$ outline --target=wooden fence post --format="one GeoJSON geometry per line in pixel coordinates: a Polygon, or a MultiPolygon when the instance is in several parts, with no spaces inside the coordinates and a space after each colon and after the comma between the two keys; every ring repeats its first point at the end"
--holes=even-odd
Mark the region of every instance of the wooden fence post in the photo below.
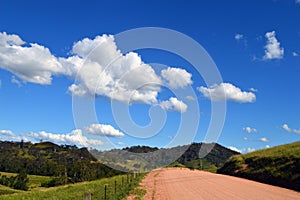
{"type": "Polygon", "coordinates": [[[104,192],[104,200],[107,200],[106,191],[107,193],[107,185],[105,183],[104,192]]]}
{"type": "Polygon", "coordinates": [[[91,194],[86,194],[86,198],[84,199],[88,200],[91,200],[91,194]]]}
{"type": "Polygon", "coordinates": [[[117,181],[115,179],[114,186],[114,191],[116,197],[117,185],[117,181]]]}

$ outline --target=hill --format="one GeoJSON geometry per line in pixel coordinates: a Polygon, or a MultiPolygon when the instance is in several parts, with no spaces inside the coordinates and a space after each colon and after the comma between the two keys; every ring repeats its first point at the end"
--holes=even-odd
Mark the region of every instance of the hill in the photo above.
{"type": "Polygon", "coordinates": [[[241,177],[258,181],[279,186],[288,188],[300,191],[300,142],[296,142],[289,144],[275,147],[267,149],[261,150],[246,154],[242,155],[236,155],[231,157],[218,171],[218,173],[226,174],[241,177]]]}
{"type": "Polygon", "coordinates": [[[59,178],[53,180],[52,185],[63,184],[70,182],[78,182],[98,179],[99,178],[112,176],[120,173],[119,171],[112,169],[101,163],[85,148],[79,148],[74,145],[63,145],[59,146],[50,142],[44,142],[33,144],[30,142],[6,142],[0,141],[0,171],[5,172],[19,173],[22,172],[33,175],[37,175],[59,177],[59,178]]]}
{"type": "Polygon", "coordinates": [[[163,148],[159,149],[155,147],[139,146],[127,147],[121,150],[119,149],[115,149],[108,151],[102,151],[92,150],[91,153],[98,159],[102,162],[114,167],[118,169],[130,171],[139,171],[150,170],[158,167],[162,167],[170,164],[170,162],[172,166],[183,166],[195,169],[201,169],[213,171],[216,171],[217,168],[222,166],[226,161],[230,157],[239,153],[231,150],[222,146],[218,144],[210,143],[212,144],[202,143],[194,143],[190,145],[179,146],[171,148],[163,148]]]}

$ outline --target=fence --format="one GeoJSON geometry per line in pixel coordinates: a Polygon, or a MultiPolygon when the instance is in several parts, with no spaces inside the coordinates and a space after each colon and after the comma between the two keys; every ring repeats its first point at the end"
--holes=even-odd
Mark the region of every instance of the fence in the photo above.
{"type": "Polygon", "coordinates": [[[140,174],[133,173],[135,174],[128,174],[121,176],[121,179],[117,177],[115,177],[114,181],[110,182],[110,184],[104,184],[103,189],[103,194],[101,191],[102,196],[93,196],[93,194],[91,193],[86,193],[85,196],[85,200],[99,199],[108,200],[117,200],[124,197],[129,193],[132,188],[138,184],[137,178],[140,177],[140,174]]]}

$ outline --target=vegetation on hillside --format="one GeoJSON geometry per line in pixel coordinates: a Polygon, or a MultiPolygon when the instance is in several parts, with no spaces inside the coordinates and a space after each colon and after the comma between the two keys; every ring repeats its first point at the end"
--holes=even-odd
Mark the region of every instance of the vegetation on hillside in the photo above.
{"type": "Polygon", "coordinates": [[[289,144],[275,147],[261,150],[246,154],[233,156],[218,170],[218,174],[219,173],[237,176],[258,181],[279,186],[288,188],[300,191],[300,142],[296,142],[289,144]]]}
{"type": "Polygon", "coordinates": [[[194,143],[190,145],[179,146],[171,148],[165,148],[159,149],[155,147],[141,146],[136,146],[124,148],[123,150],[118,149],[114,149],[109,151],[102,151],[92,150],[91,153],[98,159],[102,162],[110,165],[121,170],[134,171],[145,171],[153,169],[158,167],[162,167],[170,165],[174,166],[176,163],[189,168],[196,169],[202,169],[212,171],[216,171],[217,168],[222,166],[226,161],[230,157],[239,153],[226,148],[218,144],[194,143]]]}
{"type": "Polygon", "coordinates": [[[6,172],[19,173],[23,172],[26,174],[48,176],[53,176],[52,180],[47,183],[44,183],[44,186],[52,186],[85,181],[88,181],[120,174],[121,172],[110,168],[96,160],[86,148],[77,148],[76,146],[64,145],[59,146],[50,142],[43,142],[35,144],[28,142],[0,142],[0,171],[6,172]]]}

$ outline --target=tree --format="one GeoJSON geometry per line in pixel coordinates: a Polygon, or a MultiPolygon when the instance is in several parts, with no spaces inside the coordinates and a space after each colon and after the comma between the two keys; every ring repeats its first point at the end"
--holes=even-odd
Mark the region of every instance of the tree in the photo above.
{"type": "Polygon", "coordinates": [[[16,176],[16,179],[13,185],[13,187],[14,189],[25,190],[25,191],[28,190],[29,186],[28,188],[29,178],[27,176],[26,172],[23,170],[19,173],[20,174],[16,176]]]}

